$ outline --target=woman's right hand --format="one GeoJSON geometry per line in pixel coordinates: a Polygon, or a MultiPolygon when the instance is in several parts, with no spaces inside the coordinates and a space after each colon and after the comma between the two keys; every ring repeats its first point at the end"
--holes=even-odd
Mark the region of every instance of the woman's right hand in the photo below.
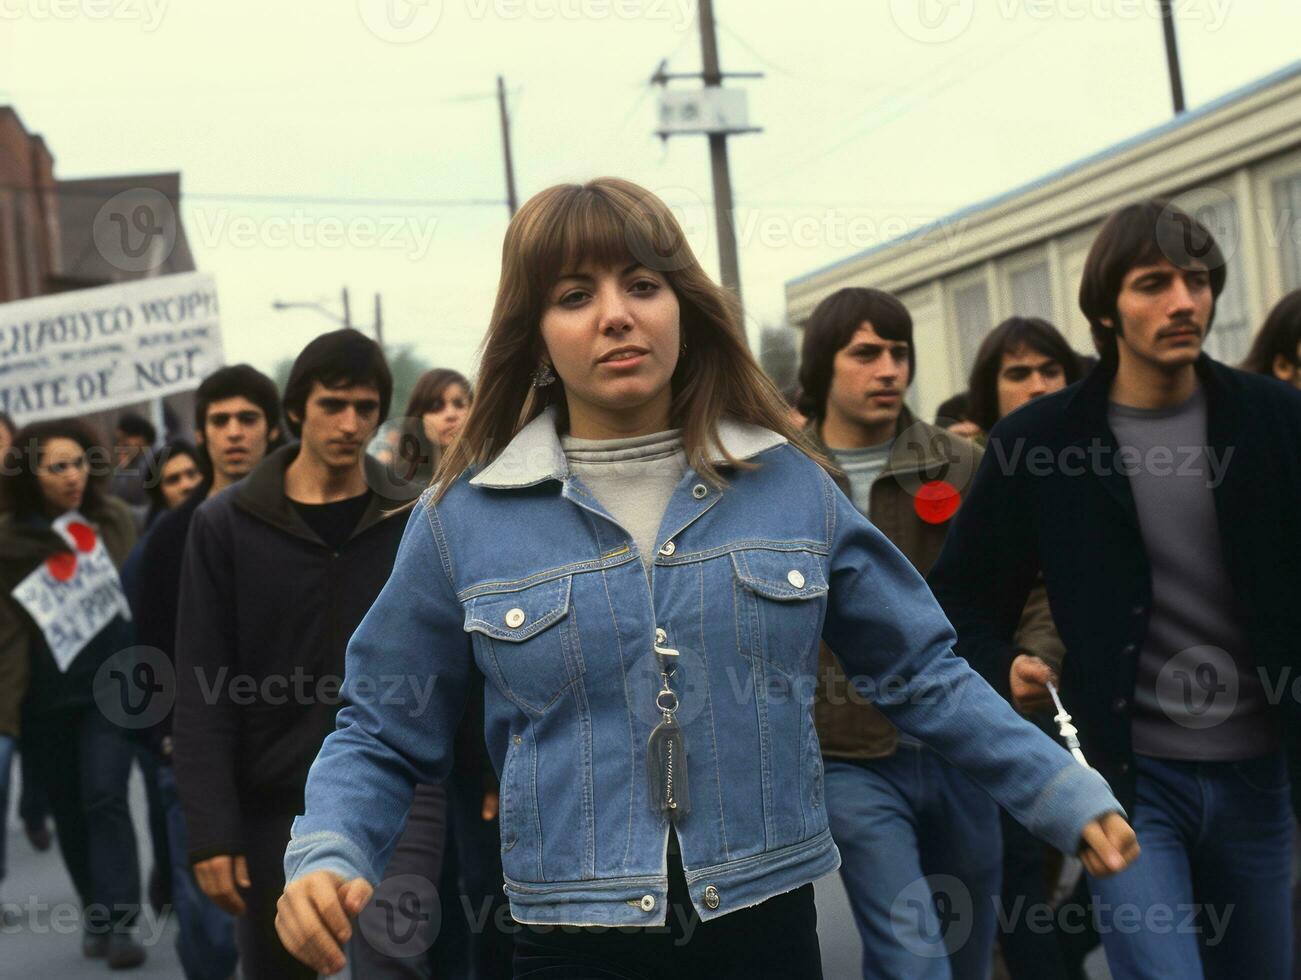
{"type": "Polygon", "coordinates": [[[345,882],[340,874],[318,870],[288,884],[277,905],[276,930],[285,948],[300,961],[320,973],[330,975],[342,971],[347,962],[341,948],[352,936],[351,918],[355,918],[370,899],[374,889],[364,878],[358,877],[345,882]]]}

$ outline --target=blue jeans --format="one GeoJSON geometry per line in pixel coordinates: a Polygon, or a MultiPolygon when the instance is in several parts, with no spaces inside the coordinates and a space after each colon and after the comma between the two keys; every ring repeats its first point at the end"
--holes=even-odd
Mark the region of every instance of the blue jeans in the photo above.
{"type": "Polygon", "coordinates": [[[173,768],[169,765],[159,765],[156,769],[160,800],[166,817],[168,842],[172,872],[172,901],[178,924],[176,947],[187,980],[226,980],[234,974],[237,960],[233,917],[213,903],[200,889],[193,875],[187,853],[188,841],[173,768]]]}
{"type": "Polygon", "coordinates": [[[8,830],[7,824],[8,818],[12,763],[16,747],[16,739],[12,736],[0,734],[0,882],[6,877],[6,849],[8,830]]]}
{"type": "Polygon", "coordinates": [[[24,720],[24,750],[31,754],[29,771],[36,773],[49,798],[61,855],[85,910],[86,931],[100,934],[111,928],[130,928],[140,908],[141,890],[135,831],[128,800],[128,781],[134,749],[126,734],[95,707],[45,713],[24,720]]]}
{"type": "Polygon", "coordinates": [[[989,976],[1001,879],[1001,836],[998,807],[975,783],[928,748],[902,744],[892,757],[859,761],[827,759],[825,765],[826,801],[831,830],[842,857],[841,871],[863,947],[863,978],[946,980],[989,976]]]}
{"type": "Polygon", "coordinates": [[[1137,798],[1131,817],[1143,853],[1133,867],[1113,877],[1090,882],[1109,967],[1116,980],[1136,978],[1286,978],[1292,973],[1291,881],[1293,821],[1285,755],[1281,752],[1241,762],[1190,762],[1137,756],[1137,798]]]}

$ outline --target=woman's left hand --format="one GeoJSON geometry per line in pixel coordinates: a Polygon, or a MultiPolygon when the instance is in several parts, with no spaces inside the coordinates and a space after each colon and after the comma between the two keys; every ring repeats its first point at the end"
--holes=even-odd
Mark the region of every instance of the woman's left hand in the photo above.
{"type": "Polygon", "coordinates": [[[1135,833],[1123,816],[1113,812],[1087,824],[1083,829],[1079,856],[1087,872],[1095,878],[1106,877],[1124,870],[1140,855],[1140,849],[1135,833]]]}

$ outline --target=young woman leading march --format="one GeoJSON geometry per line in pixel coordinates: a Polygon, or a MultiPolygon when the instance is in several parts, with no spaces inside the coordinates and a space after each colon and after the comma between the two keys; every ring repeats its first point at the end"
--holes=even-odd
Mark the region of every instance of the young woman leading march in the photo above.
{"type": "Polygon", "coordinates": [[[1122,870],[1137,854],[1137,843],[1106,783],[1022,719],[951,650],[955,637],[922,579],[839,491],[787,416],[783,402],[751,356],[729,297],[706,277],[669,210],[653,194],[623,180],[603,179],[544,190],[521,208],[506,233],[499,291],[482,354],[478,393],[465,427],[412,512],[390,580],[348,645],[345,708],[310,772],[304,814],[295,821],[277,927],[288,950],[323,973],[340,971],[355,916],[379,880],[417,783],[443,780],[473,671],[484,674],[486,744],[501,778],[501,842],[505,887],[516,922],[516,976],[647,977],[820,977],[812,883],[839,865],[822,798],[822,766],[808,692],[823,637],[861,694],[976,780],[1022,823],[1099,874],[1122,870]],[[392,676],[426,681],[396,688],[381,681],[392,676]],[[428,701],[394,691],[432,690],[428,701]]]}

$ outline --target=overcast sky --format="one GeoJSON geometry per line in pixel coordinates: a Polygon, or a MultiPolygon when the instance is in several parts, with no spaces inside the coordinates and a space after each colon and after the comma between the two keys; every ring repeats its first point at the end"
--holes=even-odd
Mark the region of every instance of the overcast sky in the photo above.
{"type": "MultiPolygon", "coordinates": [[[[288,5],[249,0],[0,0],[0,104],[13,104],[30,130],[45,135],[61,178],[176,170],[183,172],[184,223],[199,267],[218,276],[227,359],[269,367],[331,324],[312,310],[273,312],[275,299],[337,304],[339,287],[351,287],[355,321],[368,325],[373,293],[383,293],[387,340],[411,343],[435,363],[471,370],[493,299],[507,214],[494,87],[497,72],[506,76],[513,120],[516,177],[521,200],[551,184],[613,173],[644,184],[675,205],[707,269],[717,274],[707,147],[703,136],[654,137],[657,92],[647,80],[663,57],[674,72],[700,69],[695,0],[366,0],[288,5]]],[[[1028,180],[1169,119],[1170,100],[1156,0],[715,0],[722,64],[726,70],[766,72],[765,79],[729,82],[748,91],[751,123],[764,131],[729,140],[748,329],[783,322],[785,281],[1028,180]]],[[[1194,107],[1291,62],[1301,33],[1301,4],[1293,0],[1175,0],[1188,101],[1194,107]]]]}

